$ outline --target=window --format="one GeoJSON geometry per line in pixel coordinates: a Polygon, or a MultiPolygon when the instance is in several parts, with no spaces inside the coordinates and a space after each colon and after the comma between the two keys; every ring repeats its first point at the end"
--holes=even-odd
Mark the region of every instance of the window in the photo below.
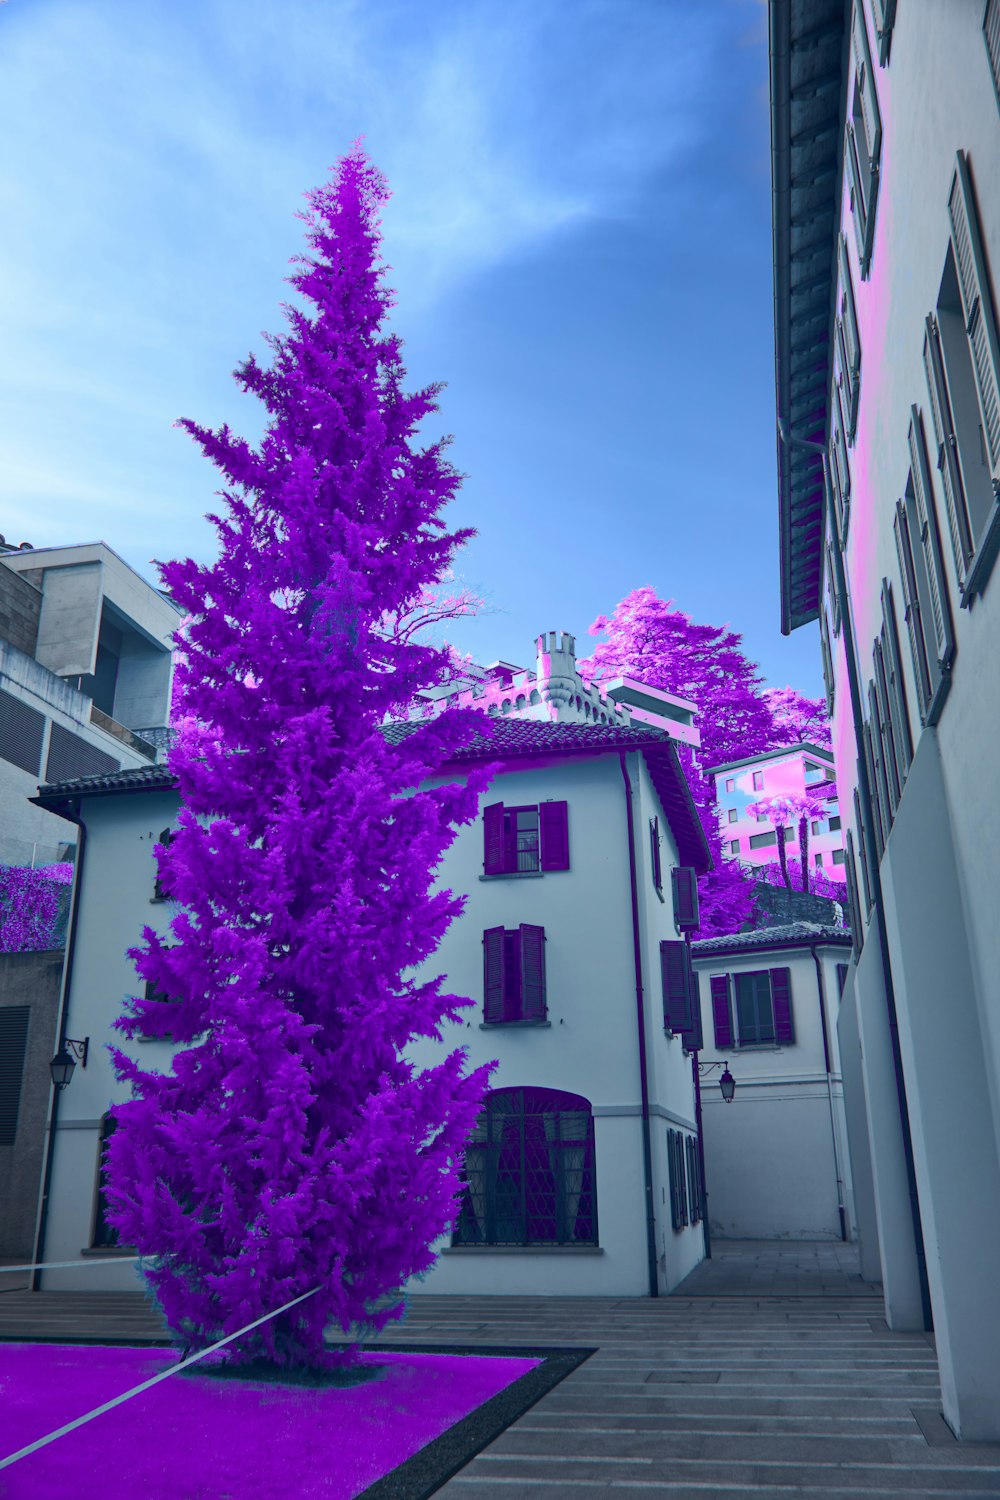
{"type": "Polygon", "coordinates": [[[14,1144],[16,1136],[29,1022],[30,1007],[26,1005],[0,1006],[0,1144],[14,1144]]]}
{"type": "Polygon", "coordinates": [[[491,804],[484,809],[484,871],[487,876],[535,874],[569,868],[568,833],[568,806],[566,802],[548,801],[535,806],[525,807],[507,807],[502,803],[491,804]]]}
{"type": "Polygon", "coordinates": [[[901,794],[912,760],[912,742],[907,704],[901,666],[896,618],[891,583],[883,577],[881,595],[882,621],[876,656],[880,695],[884,697],[888,712],[895,763],[895,774],[901,794]]]}
{"type": "Polygon", "coordinates": [[[811,822],[811,834],[816,835],[820,834],[821,823],[818,819],[811,822]]]}
{"type": "MultiPolygon", "coordinates": [[[[864,888],[865,908],[865,916],[870,917],[873,905],[873,895],[868,855],[868,842],[862,818],[859,793],[855,789],[854,796],[854,821],[858,836],[858,851],[864,888]]],[[[853,849],[851,843],[851,835],[849,830],[848,835],[848,846],[851,851],[853,864],[853,849]]]]}
{"type": "Polygon", "coordinates": [[[846,239],[841,234],[838,244],[838,252],[840,279],[838,294],[836,330],[836,352],[840,369],[840,382],[844,400],[845,426],[848,443],[852,443],[855,435],[860,392],[861,348],[846,239]]]}
{"type": "Polygon", "coordinates": [[[731,854],[738,855],[741,851],[741,840],[737,839],[730,841],[729,848],[731,854]]]}
{"type": "Polygon", "coordinates": [[[726,792],[735,792],[735,778],[730,777],[725,780],[725,788],[726,792]]]}
{"type": "Polygon", "coordinates": [[[1000,541],[1000,357],[993,297],[980,231],[978,211],[966,154],[959,150],[948,205],[952,236],[935,312],[926,319],[924,353],[933,425],[962,606],[985,587],[1000,541]]]}
{"type": "Polygon", "coordinates": [[[544,1021],[546,1016],[546,991],[544,949],[545,937],[544,928],[522,923],[518,929],[491,928],[484,932],[484,1020],[486,1024],[544,1021]]]}
{"type": "Polygon", "coordinates": [[[94,1248],[104,1248],[117,1245],[119,1241],[117,1230],[108,1223],[106,1191],[107,1175],[105,1165],[105,1148],[116,1127],[116,1120],[110,1113],[106,1113],[102,1119],[99,1141],[97,1182],[93,1233],[91,1243],[94,1248]]]}
{"type": "Polygon", "coordinates": [[[839,815],[833,815],[828,820],[828,831],[838,831],[841,829],[842,825],[841,819],[839,815]]]}
{"type": "Polygon", "coordinates": [[[738,822],[738,814],[737,810],[732,808],[728,810],[727,817],[730,824],[738,822]]]}
{"type": "Polygon", "coordinates": [[[851,484],[851,476],[845,437],[840,390],[836,383],[832,390],[829,446],[830,460],[829,470],[833,488],[838,538],[841,549],[846,545],[849,525],[851,484]]]}
{"type": "Polygon", "coordinates": [[[658,817],[654,817],[650,822],[651,869],[654,887],[658,892],[662,892],[662,871],[660,839],[658,817]]]}
{"type": "Polygon", "coordinates": [[[756,790],[761,790],[764,786],[764,776],[762,772],[753,772],[753,788],[756,790]]]}
{"type": "Polygon", "coordinates": [[[465,1186],[453,1235],[454,1246],[483,1245],[598,1244],[593,1115],[587,1098],[554,1089],[508,1088],[490,1093],[466,1145],[462,1178],[465,1186]]]}
{"type": "Polygon", "coordinates": [[[775,832],[771,831],[766,833],[755,835],[751,835],[749,839],[749,846],[751,850],[774,846],[777,844],[777,836],[775,832]]]}
{"type": "MultiPolygon", "coordinates": [[[[157,874],[155,879],[153,901],[163,901],[167,899],[167,894],[161,878],[159,860],[157,858],[157,874]]],[[[168,827],[162,830],[159,836],[158,842],[166,852],[174,836],[174,830],[168,827]]]]}
{"type": "Polygon", "coordinates": [[[684,1133],[668,1128],[667,1135],[667,1146],[672,1228],[677,1232],[689,1223],[687,1187],[686,1182],[686,1155],[684,1133]]]}
{"type": "Polygon", "coordinates": [[[823,867],[823,853],[817,853],[814,857],[814,862],[816,867],[823,867]]]}
{"type": "Polygon", "coordinates": [[[896,0],[872,0],[873,19],[878,46],[879,64],[885,66],[888,61],[896,6],[896,0]]]}
{"type": "Polygon", "coordinates": [[[845,155],[847,164],[849,200],[856,236],[861,277],[866,280],[870,269],[874,237],[874,224],[878,190],[882,127],[862,0],[855,0],[851,36],[854,65],[854,80],[846,131],[845,155]]]}
{"type": "Polygon", "coordinates": [[[954,655],[954,640],[922,420],[917,406],[912,407],[908,437],[910,468],[903,499],[896,504],[894,528],[906,621],[921,723],[936,723],[950,686],[950,670],[954,655]]]}
{"type": "Polygon", "coordinates": [[[45,719],[43,715],[8,692],[0,689],[0,757],[35,777],[39,775],[40,770],[45,719]]]}
{"type": "Polygon", "coordinates": [[[710,981],[716,1049],[724,1051],[734,1046],[780,1046],[794,1043],[791,1003],[790,972],[787,967],[768,970],[713,976],[710,981]]]}
{"type": "Polygon", "coordinates": [[[837,849],[832,852],[832,860],[834,864],[845,864],[845,851],[842,849],[837,849]]]}

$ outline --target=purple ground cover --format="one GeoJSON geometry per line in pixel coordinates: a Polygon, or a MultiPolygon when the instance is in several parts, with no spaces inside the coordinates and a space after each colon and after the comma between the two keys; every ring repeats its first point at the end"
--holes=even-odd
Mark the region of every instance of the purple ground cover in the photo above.
{"type": "MultiPolygon", "coordinates": [[[[353,1385],[309,1387],[191,1373],[176,1375],[0,1472],[0,1492],[5,1500],[37,1500],[71,1496],[78,1500],[282,1500],[292,1497],[349,1500],[539,1363],[540,1359],[400,1353],[380,1350],[363,1353],[357,1373],[375,1371],[374,1377],[353,1385]]],[[[111,1346],[8,1344],[0,1346],[0,1457],[4,1457],[155,1374],[177,1359],[173,1351],[111,1346]]]]}

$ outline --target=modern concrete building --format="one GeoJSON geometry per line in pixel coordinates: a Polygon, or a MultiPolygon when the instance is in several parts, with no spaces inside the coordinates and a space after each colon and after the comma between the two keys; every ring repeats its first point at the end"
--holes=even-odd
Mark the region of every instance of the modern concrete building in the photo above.
{"type": "Polygon", "coordinates": [[[71,827],[30,802],[41,780],[52,781],[140,766],[156,760],[156,745],[143,736],[168,724],[172,670],[172,636],[180,620],[179,610],[103,543],[43,548],[0,544],[0,863],[29,865],[55,862],[76,842],[71,827]]]}
{"type": "MultiPolygon", "coordinates": [[[[477,1003],[460,1024],[444,1023],[444,1046],[466,1045],[471,1067],[498,1057],[490,1098],[466,1160],[468,1187],[459,1219],[432,1272],[410,1291],[660,1295],[683,1279],[704,1254],[692,1067],[689,948],[682,935],[691,922],[695,875],[710,858],[670,733],[649,723],[630,723],[627,707],[596,723],[592,712],[549,698],[551,678],[541,677],[537,707],[555,702],[551,719],[512,712],[447,772],[449,781],[481,757],[502,761],[476,823],[461,829],[439,868],[439,881],[469,899],[428,966],[477,1003]]],[[[59,1101],[37,1259],[72,1260],[107,1254],[110,1239],[101,1204],[99,1157],[109,1106],[125,1097],[103,1044],[137,979],[125,954],[147,924],[166,933],[172,908],[156,896],[154,850],[176,818],[178,799],[166,767],[155,766],[45,786],[37,803],[86,829],[65,1024],[74,1037],[90,1037],[90,1057],[59,1101]]],[[[133,1268],[111,1266],[42,1272],[43,1288],[108,1289],[135,1285],[133,1268]]],[[[166,1042],[119,1043],[167,1067],[173,1050],[166,1042]]],[[[420,1040],[407,1051],[415,1064],[434,1064],[441,1044],[420,1040]]],[[[387,726],[390,739],[417,726],[387,726]]]]}
{"type": "Polygon", "coordinates": [[[699,991],[705,1045],[699,1056],[703,1077],[702,1102],[708,1221],[712,1239],[852,1239],[855,1221],[836,1021],[851,950],[851,935],[840,928],[799,921],[692,942],[692,960],[699,991]],[[730,1103],[715,1086],[726,1063],[737,1084],[730,1103]]]}
{"type": "Polygon", "coordinates": [[[1000,1441],[1000,1304],[996,1268],[1000,1229],[1000,831],[994,782],[1000,729],[1000,590],[994,574],[1000,535],[1000,3],[996,0],[853,0],[770,0],[774,271],[782,630],[819,624],[845,838],[855,944],[838,1021],[862,1250],[870,1267],[877,1246],[888,1323],[895,1329],[934,1328],[946,1420],[960,1438],[1000,1441]]]}
{"type": "MultiPolygon", "coordinates": [[[[831,750],[807,742],[704,769],[706,774],[714,775],[724,854],[752,867],[776,863],[778,837],[771,820],[749,814],[748,808],[766,798],[811,795],[821,807],[810,821],[808,851],[809,870],[820,870],[830,881],[844,881],[845,856],[840,811],[836,792],[834,760],[831,750]]],[[[786,854],[800,860],[797,824],[791,825],[786,836],[786,854]]]]}

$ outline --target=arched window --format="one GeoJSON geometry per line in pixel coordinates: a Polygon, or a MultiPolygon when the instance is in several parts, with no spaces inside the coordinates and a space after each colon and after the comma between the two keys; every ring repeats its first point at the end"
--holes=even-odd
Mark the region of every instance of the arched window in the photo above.
{"type": "Polygon", "coordinates": [[[526,704],[526,697],[522,694],[516,698],[516,709],[519,711],[525,708],[526,704]]]}
{"type": "Polygon", "coordinates": [[[587,1098],[555,1089],[515,1087],[491,1092],[466,1146],[464,1169],[465,1187],[453,1236],[453,1245],[596,1244],[598,1231],[594,1152],[594,1128],[590,1103],[587,1098]]]}
{"type": "Polygon", "coordinates": [[[102,1117],[101,1125],[98,1158],[98,1170],[92,1246],[96,1248],[114,1246],[119,1243],[117,1231],[107,1222],[106,1175],[104,1155],[106,1144],[116,1128],[116,1120],[109,1112],[102,1117]]]}
{"type": "Polygon", "coordinates": [[[529,701],[531,705],[538,705],[541,701],[540,695],[536,688],[531,690],[529,701]]]}
{"type": "Polygon", "coordinates": [[[509,698],[505,698],[502,702],[501,707],[501,712],[505,714],[510,712],[513,704],[509,698]]]}

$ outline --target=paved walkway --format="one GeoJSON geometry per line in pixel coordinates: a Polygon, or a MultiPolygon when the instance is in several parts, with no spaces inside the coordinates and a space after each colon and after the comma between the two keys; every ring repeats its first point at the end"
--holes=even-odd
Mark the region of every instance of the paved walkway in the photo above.
{"type": "MultiPolygon", "coordinates": [[[[847,1247],[721,1242],[713,1247],[713,1263],[700,1268],[668,1299],[413,1296],[405,1324],[385,1331],[380,1342],[491,1346],[596,1346],[599,1350],[437,1491],[444,1500],[763,1500],[811,1496],[840,1500],[893,1496],[908,1500],[1000,1499],[1000,1445],[958,1444],[941,1418],[937,1371],[931,1336],[889,1333],[873,1291],[850,1292],[857,1269],[847,1247]]],[[[138,1337],[156,1331],[155,1314],[137,1294],[10,1293],[0,1298],[0,1335],[138,1337]]]]}

